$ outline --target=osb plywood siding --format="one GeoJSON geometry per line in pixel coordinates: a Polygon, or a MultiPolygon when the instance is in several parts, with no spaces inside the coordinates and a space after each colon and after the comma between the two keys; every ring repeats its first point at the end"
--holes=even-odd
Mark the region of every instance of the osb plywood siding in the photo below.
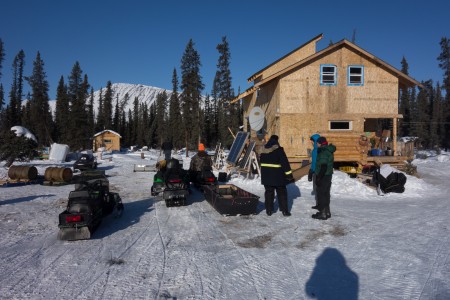
{"type": "Polygon", "coordinates": [[[398,114],[398,81],[396,77],[357,54],[346,48],[342,48],[330,54],[288,74],[280,79],[280,113],[315,113],[336,114],[349,113],[372,114],[398,114]],[[336,64],[338,73],[336,86],[320,86],[320,64],[336,64]],[[364,86],[347,86],[347,69],[349,65],[364,65],[364,86]]]}
{"type": "Polygon", "coordinates": [[[310,115],[304,114],[281,114],[279,120],[281,130],[279,134],[280,140],[280,144],[284,149],[288,157],[299,156],[306,156],[308,147],[310,150],[312,147],[309,137],[318,131],[318,124],[317,119],[310,115]]]}
{"type": "Polygon", "coordinates": [[[304,59],[309,56],[313,55],[316,50],[316,41],[313,41],[289,55],[282,60],[269,67],[261,72],[262,76],[259,76],[259,79],[263,79],[268,77],[304,59]]]}
{"type": "Polygon", "coordinates": [[[244,128],[247,128],[247,119],[249,115],[252,108],[257,106],[261,108],[264,112],[266,121],[264,127],[269,133],[269,135],[278,134],[279,130],[279,126],[277,114],[277,110],[279,106],[279,87],[276,80],[263,87],[259,91],[247,96],[244,100],[244,128]]]}
{"type": "Polygon", "coordinates": [[[321,130],[321,125],[325,124],[314,116],[289,114],[284,114],[280,116],[280,126],[282,129],[280,133],[280,144],[285,150],[288,157],[307,157],[310,152],[314,147],[309,139],[311,135],[318,133],[326,137],[328,141],[336,146],[335,159],[337,161],[363,161],[368,148],[359,144],[360,134],[353,132],[330,132],[326,130],[321,130]]]}

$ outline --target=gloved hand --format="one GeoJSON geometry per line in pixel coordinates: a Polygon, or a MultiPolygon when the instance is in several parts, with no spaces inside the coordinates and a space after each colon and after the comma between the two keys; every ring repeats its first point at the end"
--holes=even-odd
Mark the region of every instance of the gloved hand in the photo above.
{"type": "Polygon", "coordinates": [[[310,183],[313,179],[313,174],[314,172],[310,169],[308,173],[308,180],[310,183]]]}
{"type": "Polygon", "coordinates": [[[286,174],[286,179],[289,185],[289,183],[294,183],[295,181],[294,177],[293,177],[292,173],[287,175],[286,174]]]}

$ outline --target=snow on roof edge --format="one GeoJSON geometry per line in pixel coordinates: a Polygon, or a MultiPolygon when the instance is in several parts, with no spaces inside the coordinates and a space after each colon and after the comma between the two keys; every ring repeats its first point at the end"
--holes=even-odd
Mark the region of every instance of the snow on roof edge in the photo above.
{"type": "Polygon", "coordinates": [[[117,135],[121,138],[121,135],[118,133],[112,130],[104,130],[102,131],[95,134],[94,133],[94,137],[95,137],[102,134],[102,133],[106,132],[110,132],[117,135]]]}

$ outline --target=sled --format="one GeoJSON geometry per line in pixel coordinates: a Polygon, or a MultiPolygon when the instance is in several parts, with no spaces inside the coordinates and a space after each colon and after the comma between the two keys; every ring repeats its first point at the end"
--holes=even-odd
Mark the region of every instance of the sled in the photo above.
{"type": "Polygon", "coordinates": [[[133,172],[156,172],[157,170],[156,166],[154,165],[139,164],[135,164],[134,167],[133,172]]]}
{"type": "Polygon", "coordinates": [[[256,214],[256,209],[259,202],[259,197],[232,184],[225,184],[223,185],[209,185],[203,186],[205,198],[220,214],[230,216],[256,214]]]}

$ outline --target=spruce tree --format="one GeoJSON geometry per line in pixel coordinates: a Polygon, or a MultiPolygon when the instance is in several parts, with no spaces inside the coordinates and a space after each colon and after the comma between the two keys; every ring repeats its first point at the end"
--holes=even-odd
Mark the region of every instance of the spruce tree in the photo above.
{"type": "Polygon", "coordinates": [[[434,102],[433,115],[432,117],[434,120],[433,126],[435,126],[436,135],[436,139],[435,143],[439,146],[441,146],[445,144],[445,116],[443,111],[444,103],[445,105],[444,100],[442,96],[441,87],[439,83],[438,81],[434,90],[434,102]]]}
{"type": "Polygon", "coordinates": [[[105,130],[104,117],[103,102],[104,104],[103,97],[103,88],[101,88],[99,94],[99,105],[97,114],[96,131],[99,132],[105,130]]]}
{"type": "Polygon", "coordinates": [[[120,121],[120,117],[119,100],[119,96],[117,93],[116,98],[116,100],[114,108],[114,115],[113,119],[112,130],[119,132],[120,121]]]}
{"type": "Polygon", "coordinates": [[[26,97],[26,104],[22,106],[21,111],[21,122],[22,126],[28,129],[32,132],[35,133],[32,123],[31,118],[32,120],[31,115],[32,111],[31,106],[32,102],[31,101],[31,95],[28,93],[26,97]]]}
{"type": "Polygon", "coordinates": [[[128,146],[130,145],[129,140],[129,136],[128,129],[129,123],[127,122],[126,115],[125,111],[122,111],[121,120],[120,131],[119,131],[122,136],[121,143],[123,145],[128,146]]]}
{"type": "Polygon", "coordinates": [[[119,111],[120,116],[119,121],[119,131],[118,131],[122,136],[122,138],[123,144],[129,146],[129,137],[128,130],[129,122],[127,121],[125,109],[128,103],[129,99],[129,95],[130,94],[126,93],[123,98],[120,102],[119,111]]]}
{"type": "Polygon", "coordinates": [[[411,118],[409,129],[409,135],[414,137],[418,137],[417,130],[417,122],[419,115],[417,101],[416,92],[416,88],[412,88],[411,91],[410,98],[411,118]]]}
{"type": "Polygon", "coordinates": [[[180,108],[180,103],[178,91],[178,79],[176,70],[174,67],[172,78],[172,93],[169,102],[168,129],[167,127],[168,132],[168,136],[169,140],[173,143],[174,147],[178,149],[183,147],[183,137],[181,129],[180,131],[180,126],[183,122],[180,108]]]}
{"type": "Polygon", "coordinates": [[[183,119],[183,128],[186,150],[186,157],[188,154],[189,149],[197,149],[197,145],[201,138],[200,136],[201,132],[202,124],[200,124],[200,115],[201,93],[204,87],[200,73],[201,62],[200,61],[200,57],[198,53],[194,48],[194,43],[191,38],[186,47],[181,60],[181,96],[183,119]]]}
{"type": "Polygon", "coordinates": [[[5,100],[4,95],[4,91],[3,86],[0,82],[0,132],[3,127],[4,109],[5,100]]]}
{"type": "Polygon", "coordinates": [[[0,161],[6,160],[5,167],[10,167],[15,160],[22,161],[29,161],[33,156],[34,151],[37,146],[35,141],[24,136],[19,137],[13,132],[9,130],[4,131],[0,132],[0,161]]]}
{"type": "Polygon", "coordinates": [[[94,90],[91,86],[91,88],[88,105],[87,104],[88,118],[88,132],[91,137],[93,137],[96,132],[95,131],[95,122],[94,103],[94,90]]]}
{"type": "Polygon", "coordinates": [[[437,59],[438,59],[439,63],[439,67],[444,71],[443,78],[443,84],[442,85],[446,92],[446,97],[450,99],[450,39],[448,38],[443,37],[441,40],[440,44],[441,48],[441,52],[437,59]]]}
{"type": "Polygon", "coordinates": [[[103,111],[104,123],[105,129],[111,129],[112,127],[112,115],[113,111],[112,107],[112,103],[114,95],[113,94],[112,85],[111,80],[107,82],[106,90],[103,101],[103,111]]]}
{"type": "Polygon", "coordinates": [[[128,146],[130,146],[135,145],[134,128],[133,115],[131,109],[129,109],[128,112],[128,123],[127,130],[128,142],[128,146]]]}
{"type": "Polygon", "coordinates": [[[149,125],[148,129],[149,128],[147,135],[148,135],[147,140],[151,141],[152,148],[156,148],[155,149],[160,147],[161,146],[157,144],[156,133],[156,127],[157,129],[156,120],[156,103],[154,103],[150,106],[149,121],[150,121],[149,125]]]}
{"type": "MultiPolygon", "coordinates": [[[[1,84],[2,72],[3,63],[5,55],[4,46],[2,39],[0,37],[0,124],[2,119],[2,114],[4,103],[5,105],[4,92],[3,85],[1,84]]],[[[0,128],[1,130],[1,126],[0,128]]]]}
{"type": "Polygon", "coordinates": [[[0,39],[0,81],[2,77],[2,70],[4,58],[5,57],[4,44],[1,38],[0,39]]]}
{"type": "Polygon", "coordinates": [[[212,145],[216,143],[213,141],[214,137],[212,136],[213,130],[213,125],[214,127],[213,121],[214,115],[212,110],[211,99],[209,95],[206,95],[204,105],[204,130],[202,135],[205,137],[205,140],[208,145],[212,145]]]}
{"type": "Polygon", "coordinates": [[[239,130],[239,125],[238,105],[229,103],[234,97],[234,91],[232,88],[232,79],[229,66],[231,57],[228,43],[225,36],[222,39],[222,43],[216,47],[220,55],[218,60],[217,69],[215,80],[215,84],[217,88],[216,93],[218,101],[219,112],[218,115],[219,138],[221,143],[227,146],[231,146],[233,139],[232,135],[229,132],[229,127],[234,133],[239,130]]]}
{"type": "Polygon", "coordinates": [[[440,42],[441,52],[437,59],[439,62],[439,66],[443,71],[443,82],[442,87],[445,91],[445,98],[443,101],[443,119],[445,122],[445,126],[444,141],[443,145],[447,151],[450,147],[450,38],[443,37],[440,42]]]}
{"type": "Polygon", "coordinates": [[[133,103],[133,111],[132,120],[130,120],[131,128],[131,141],[132,145],[133,145],[137,144],[137,140],[139,121],[139,102],[138,97],[135,97],[133,103]]]}
{"type": "Polygon", "coordinates": [[[167,103],[168,99],[166,91],[164,89],[164,91],[158,94],[156,98],[156,133],[157,145],[160,146],[164,141],[164,140],[168,138],[167,134],[166,125],[166,117],[167,103]]]}
{"type": "MultiPolygon", "coordinates": [[[[403,115],[403,119],[399,120],[399,135],[400,137],[404,136],[408,136],[410,133],[411,111],[410,96],[410,89],[406,86],[400,86],[400,94],[399,109],[399,113],[403,115]]],[[[402,58],[401,65],[401,70],[403,74],[409,75],[409,67],[405,57],[402,58]]]]}
{"type": "Polygon", "coordinates": [[[17,125],[21,125],[21,102],[23,94],[23,87],[24,75],[23,75],[25,63],[25,54],[23,50],[20,50],[16,56],[13,61],[13,80],[9,96],[10,100],[9,105],[7,109],[6,116],[7,120],[6,121],[7,127],[11,127],[17,125]]]}
{"type": "Polygon", "coordinates": [[[26,78],[31,88],[30,109],[30,117],[31,125],[29,129],[34,133],[38,141],[38,145],[41,146],[50,145],[53,141],[51,135],[51,130],[53,121],[50,110],[48,93],[49,87],[44,68],[44,63],[38,51],[33,66],[32,75],[26,78]]]}
{"type": "Polygon", "coordinates": [[[222,129],[220,128],[219,123],[224,123],[219,121],[222,117],[222,109],[219,103],[219,100],[217,95],[218,93],[218,71],[216,71],[215,77],[213,81],[213,85],[211,93],[211,102],[213,118],[212,119],[211,129],[212,141],[211,141],[213,145],[217,145],[220,140],[221,133],[222,129]]]}
{"type": "Polygon", "coordinates": [[[69,103],[70,105],[69,98],[67,92],[67,87],[64,81],[63,75],[61,77],[58,84],[56,97],[55,118],[55,140],[59,143],[67,144],[69,139],[68,127],[69,125],[68,121],[70,117],[70,110],[69,103]]]}
{"type": "Polygon", "coordinates": [[[70,119],[69,134],[70,138],[68,142],[71,149],[77,150],[90,148],[92,146],[91,139],[87,126],[87,122],[88,116],[86,106],[86,102],[89,84],[87,82],[87,76],[83,77],[83,73],[81,68],[79,62],[76,62],[69,77],[68,90],[68,95],[70,103],[70,119]]]}
{"type": "Polygon", "coordinates": [[[147,135],[146,132],[149,127],[149,109],[147,103],[143,103],[142,106],[143,106],[142,113],[142,137],[143,141],[142,144],[147,146],[150,147],[151,147],[151,141],[149,140],[147,135]]]}
{"type": "Polygon", "coordinates": [[[417,97],[417,110],[416,129],[417,135],[421,142],[421,146],[426,147],[431,139],[429,139],[430,133],[430,113],[429,88],[431,84],[432,86],[431,79],[427,81],[422,83],[424,87],[419,89],[419,93],[417,97]]]}

